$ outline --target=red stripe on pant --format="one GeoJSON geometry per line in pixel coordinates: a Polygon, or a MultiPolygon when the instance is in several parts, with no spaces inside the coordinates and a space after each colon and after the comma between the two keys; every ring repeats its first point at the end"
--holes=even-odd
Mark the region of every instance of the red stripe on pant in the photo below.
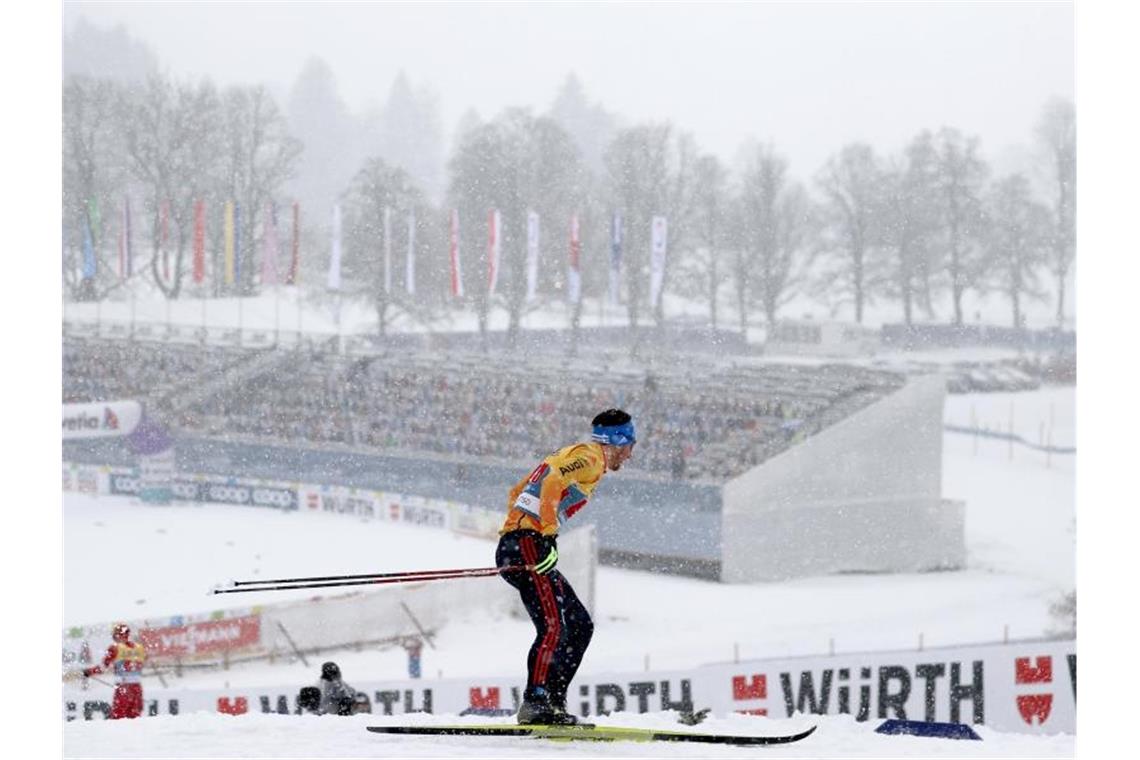
{"type": "MultiPolygon", "coordinates": [[[[549,578],[545,574],[532,573],[535,585],[545,617],[547,629],[536,656],[535,671],[532,676],[535,685],[544,685],[551,660],[559,640],[561,631],[560,618],[549,578]]],[[[538,558],[533,539],[526,535],[520,542],[525,561],[531,565],[537,564],[538,558]]]]}

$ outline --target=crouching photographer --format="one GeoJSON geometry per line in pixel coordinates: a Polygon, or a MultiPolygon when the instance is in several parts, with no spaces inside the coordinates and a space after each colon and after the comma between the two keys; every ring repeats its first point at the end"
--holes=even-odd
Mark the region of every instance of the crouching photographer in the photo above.
{"type": "Polygon", "coordinates": [[[303,687],[298,695],[298,704],[302,713],[317,714],[348,715],[365,712],[371,713],[371,705],[366,694],[355,690],[343,680],[339,666],[334,662],[327,662],[322,665],[321,674],[317,686],[303,687]]]}

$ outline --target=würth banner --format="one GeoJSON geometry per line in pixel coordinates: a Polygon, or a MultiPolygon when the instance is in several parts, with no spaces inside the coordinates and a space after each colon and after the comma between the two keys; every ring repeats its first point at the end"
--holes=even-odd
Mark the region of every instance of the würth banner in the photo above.
{"type": "MultiPolygon", "coordinates": [[[[848,715],[861,722],[892,718],[983,725],[1001,731],[1042,734],[1075,733],[1076,691],[1076,642],[1070,639],[900,652],[887,652],[727,663],[680,671],[578,675],[569,692],[568,709],[583,718],[618,712],[694,711],[709,708],[714,714],[743,713],[783,719],[801,713],[848,715]]],[[[373,713],[388,715],[417,711],[455,715],[472,708],[517,710],[524,682],[492,677],[422,681],[350,682],[368,696],[373,713]]],[[[211,690],[146,689],[150,714],[175,714],[205,710],[235,714],[250,712],[299,713],[296,684],[272,687],[211,690]]],[[[98,692],[75,690],[64,694],[64,719],[101,717],[105,714],[98,692]]]]}

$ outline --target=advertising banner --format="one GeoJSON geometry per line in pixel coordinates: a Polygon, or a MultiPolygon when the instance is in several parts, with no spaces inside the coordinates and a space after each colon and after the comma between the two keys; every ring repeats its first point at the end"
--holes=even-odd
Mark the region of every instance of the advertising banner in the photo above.
{"type": "MultiPolygon", "coordinates": [[[[182,501],[204,502],[267,507],[286,510],[296,510],[299,506],[295,487],[252,480],[222,479],[214,480],[182,476],[174,478],[171,484],[172,498],[182,501]]],[[[142,488],[140,477],[132,472],[111,472],[108,477],[108,492],[114,495],[140,496],[142,488]]]]}
{"type": "MultiPolygon", "coordinates": [[[[886,652],[717,664],[689,670],[578,675],[569,691],[568,710],[584,718],[619,712],[695,711],[709,708],[714,714],[743,713],[786,719],[799,713],[853,716],[856,721],[880,721],[888,718],[984,725],[1000,731],[1042,734],[1075,733],[1076,677],[1075,640],[1026,642],[903,652],[886,652]]],[[[512,713],[518,709],[524,681],[498,677],[430,680],[357,681],[346,673],[346,680],[369,697],[373,714],[391,715],[419,711],[456,715],[474,709],[512,713]]],[[[235,714],[250,712],[298,713],[297,686],[211,690],[146,690],[149,714],[174,714],[204,710],[235,714]]],[[[64,694],[65,719],[103,717],[95,695],[64,694]]]]}
{"type": "Polygon", "coordinates": [[[192,623],[184,625],[141,629],[138,634],[139,641],[146,647],[148,659],[191,657],[225,651],[255,647],[260,643],[261,630],[259,614],[236,618],[192,623]]]}
{"type": "Polygon", "coordinates": [[[134,431],[142,416],[142,406],[137,400],[117,400],[102,402],[63,404],[62,434],[64,440],[115,437],[128,435],[134,431]]]}

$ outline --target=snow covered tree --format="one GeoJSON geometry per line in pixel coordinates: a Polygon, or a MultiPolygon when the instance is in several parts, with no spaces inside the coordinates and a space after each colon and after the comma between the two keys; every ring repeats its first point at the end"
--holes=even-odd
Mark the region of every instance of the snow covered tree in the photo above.
{"type": "Polygon", "coordinates": [[[668,251],[662,293],[668,288],[669,272],[686,241],[686,220],[691,208],[689,201],[693,192],[691,174],[697,152],[692,139],[684,135],[675,138],[671,124],[660,123],[640,125],[619,131],[605,153],[605,187],[612,208],[622,213],[624,222],[623,257],[623,277],[626,287],[626,302],[635,353],[640,339],[638,324],[643,309],[647,308],[655,314],[659,326],[662,322],[661,302],[648,303],[649,265],[652,220],[654,216],[665,215],[668,221],[668,251]]]}
{"type": "Polygon", "coordinates": [[[824,196],[823,212],[822,251],[830,267],[822,274],[821,283],[826,290],[833,290],[853,301],[856,323],[862,323],[865,305],[877,291],[881,279],[874,259],[876,238],[880,221],[876,216],[881,208],[879,197],[880,165],[871,147],[863,143],[854,143],[846,146],[829,159],[815,179],[824,196]]]}
{"type": "Polygon", "coordinates": [[[693,166],[692,212],[689,225],[691,231],[690,240],[694,249],[677,261],[673,289],[684,296],[706,301],[709,308],[709,322],[715,329],[719,318],[719,293],[725,283],[729,269],[724,259],[730,247],[732,211],[727,169],[714,154],[703,154],[696,159],[693,166]]]}
{"type": "Polygon", "coordinates": [[[263,232],[262,215],[267,204],[282,193],[285,182],[294,174],[302,148],[301,144],[289,134],[285,118],[263,86],[229,88],[222,95],[221,109],[223,117],[219,132],[219,139],[222,149],[220,168],[225,186],[224,193],[241,204],[244,233],[241,238],[242,247],[234,253],[240,260],[241,281],[234,286],[239,293],[248,293],[254,280],[258,236],[263,232]]]}
{"type": "Polygon", "coordinates": [[[125,193],[127,177],[121,159],[121,113],[118,108],[120,88],[108,80],[98,80],[80,76],[70,76],[63,85],[63,173],[62,215],[64,226],[64,286],[72,297],[86,299],[100,298],[118,282],[109,276],[108,260],[104,256],[105,227],[103,217],[113,212],[125,193]],[[86,279],[82,277],[85,236],[90,236],[90,242],[96,257],[96,276],[86,279]]]}
{"type": "Polygon", "coordinates": [[[1072,101],[1064,99],[1055,99],[1046,105],[1037,126],[1037,137],[1045,150],[1053,187],[1049,266],[1057,285],[1057,327],[1063,327],[1065,319],[1065,296],[1066,280],[1075,259],[1076,163],[1076,135],[1075,110],[1072,101]]]}
{"type": "Polygon", "coordinates": [[[345,247],[343,275],[347,290],[354,295],[361,295],[371,300],[376,310],[378,334],[385,337],[393,313],[401,311],[416,316],[420,310],[402,285],[400,265],[405,259],[407,240],[406,221],[411,213],[418,218],[438,218],[438,214],[429,208],[422,192],[403,169],[390,166],[378,157],[368,160],[351,182],[344,199],[343,243],[345,247]],[[385,262],[385,249],[390,252],[392,258],[385,262]],[[393,238],[385,241],[385,233],[393,238]]]}
{"type": "Polygon", "coordinates": [[[980,155],[980,141],[977,137],[967,138],[954,128],[942,128],[934,138],[938,157],[937,182],[940,200],[938,205],[943,227],[943,233],[939,242],[946,272],[949,280],[954,310],[954,324],[963,325],[962,299],[965,293],[979,284],[984,276],[987,265],[983,243],[984,219],[982,208],[982,193],[990,169],[980,155]]]}
{"type": "Polygon", "coordinates": [[[554,98],[548,115],[569,134],[579,149],[583,162],[591,173],[601,175],[604,171],[604,157],[605,149],[618,131],[618,119],[599,104],[589,102],[582,84],[574,73],[569,73],[554,98]]]}
{"type": "Polygon", "coordinates": [[[880,242],[890,257],[892,274],[888,281],[892,294],[900,299],[906,325],[913,324],[915,302],[921,300],[930,311],[930,277],[934,239],[939,229],[937,174],[937,157],[931,133],[924,131],[913,139],[902,158],[894,160],[883,172],[880,220],[880,242]]]}
{"type": "Polygon", "coordinates": [[[801,277],[808,254],[807,246],[815,220],[813,206],[802,186],[788,179],[788,162],[776,153],[772,146],[760,146],[754,149],[742,173],[741,216],[738,220],[747,252],[736,272],[736,288],[743,332],[747,323],[747,314],[752,304],[759,304],[769,330],[775,325],[779,309],[788,301],[801,277]]]}
{"type": "Polygon", "coordinates": [[[585,177],[578,150],[564,130],[549,117],[536,117],[527,109],[509,109],[490,122],[471,127],[461,137],[450,163],[449,206],[458,210],[460,218],[460,243],[465,289],[475,302],[481,333],[485,334],[492,297],[489,291],[487,248],[489,213],[498,209],[502,223],[500,247],[500,288],[494,296],[508,311],[508,342],[514,344],[526,305],[526,247],[527,215],[530,210],[539,213],[543,258],[548,264],[540,268],[547,282],[564,277],[564,255],[571,215],[582,212],[585,201],[585,177]]]}
{"type": "Polygon", "coordinates": [[[1003,293],[1009,299],[1012,311],[1012,323],[1015,328],[1023,327],[1023,301],[1027,298],[1045,298],[1039,284],[1039,271],[1045,263],[1049,247],[1049,209],[1033,200],[1028,180],[1022,174],[1013,174],[994,184],[987,198],[987,208],[989,221],[986,243],[992,263],[991,276],[991,287],[1003,293]]]}
{"type": "Polygon", "coordinates": [[[379,154],[388,165],[404,169],[417,186],[423,189],[428,199],[438,202],[444,191],[444,165],[443,132],[438,97],[427,87],[413,88],[402,69],[394,79],[386,101],[379,115],[378,136],[379,154]]]}

